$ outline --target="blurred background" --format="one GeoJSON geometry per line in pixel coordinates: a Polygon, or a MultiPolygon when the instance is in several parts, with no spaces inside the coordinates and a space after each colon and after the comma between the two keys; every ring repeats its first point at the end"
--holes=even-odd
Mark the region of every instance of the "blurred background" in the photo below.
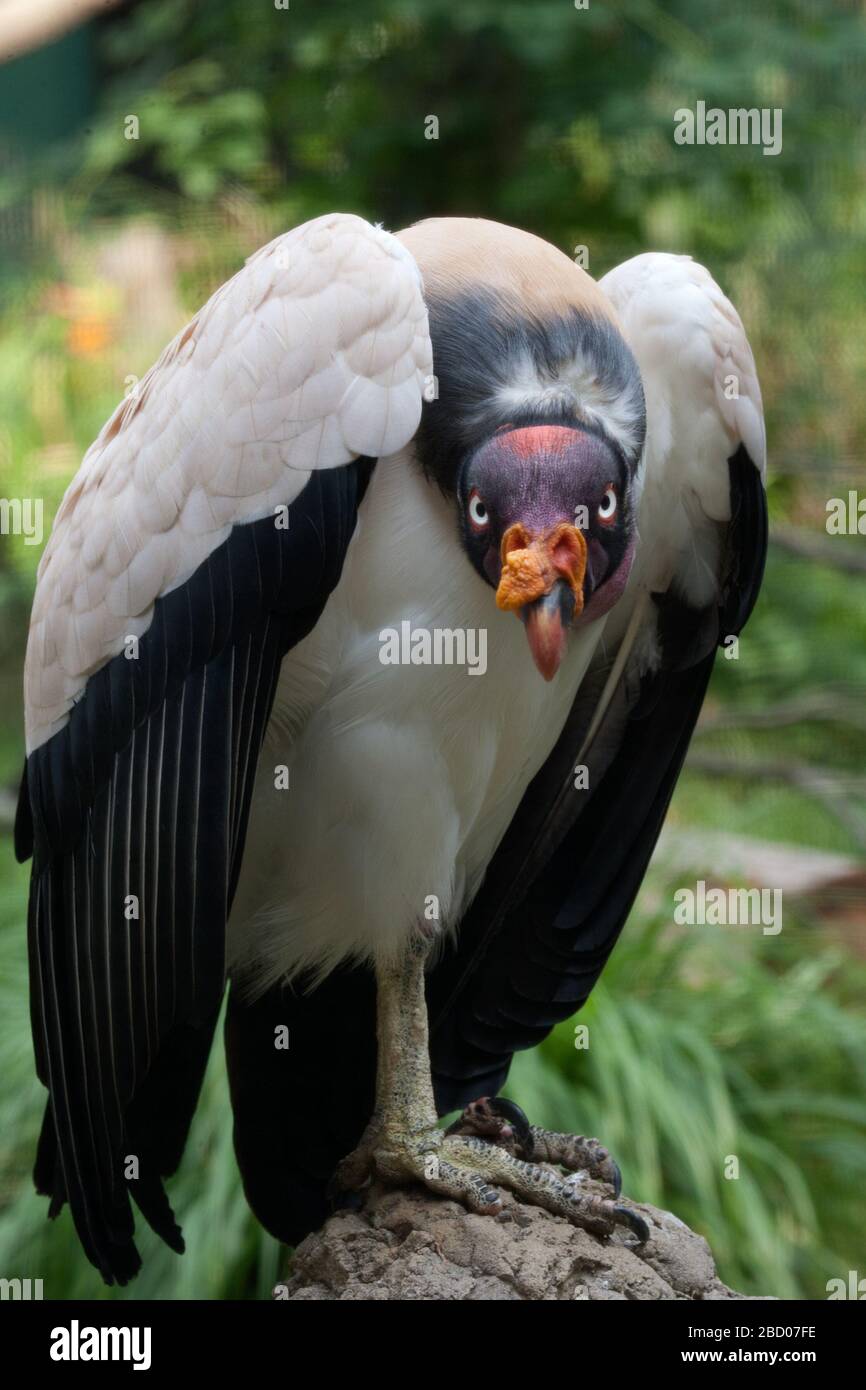
{"type": "MultiPolygon", "coordinates": [[[[330,209],[357,212],[394,230],[428,214],[478,214],[544,235],[596,275],[647,248],[690,253],[708,266],[741,311],[756,355],[768,420],[772,538],[766,584],[735,661],[722,659],[642,898],[580,1023],[589,1025],[589,1048],[570,1022],[515,1064],[508,1089],[538,1123],[600,1135],[622,1161],[628,1195],[670,1208],[709,1239],[724,1280],[749,1293],[825,1298],[827,1281],[862,1266],[866,1235],[866,699],[866,541],[826,532],[828,499],[866,496],[866,332],[866,142],[863,129],[866,17],[861,0],[734,0],[711,8],[701,0],[522,0],[255,0],[144,0],[140,3],[0,0],[0,498],[43,498],[46,530],[88,443],[169,338],[250,252],[279,232],[330,209]],[[783,889],[784,929],[674,926],[673,891],[702,877],[712,884],[783,889]],[[707,106],[781,108],[783,151],[766,157],[759,146],[677,146],[673,112],[703,100],[707,106]]],[[[51,1225],[29,1179],[44,1094],[34,1075],[29,1029],[25,944],[27,868],[14,865],[9,834],[23,757],[20,685],[28,612],[41,546],[0,534],[0,1276],[43,1278],[46,1297],[264,1297],[284,1268],[284,1254],[247,1213],[234,1163],[223,1058],[215,1051],[187,1154],[170,1190],[189,1248],[180,1260],[141,1229],[145,1271],[127,1291],[107,1291],[78,1248],[67,1212],[51,1225]]]]}

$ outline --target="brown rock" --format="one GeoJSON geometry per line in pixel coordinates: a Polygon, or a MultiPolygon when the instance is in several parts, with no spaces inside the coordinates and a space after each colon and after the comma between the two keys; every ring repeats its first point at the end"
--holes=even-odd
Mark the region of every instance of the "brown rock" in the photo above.
{"type": "Polygon", "coordinates": [[[297,1300],[521,1301],[532,1300],[681,1300],[745,1298],[720,1283],[707,1242],[669,1213],[647,1205],[632,1204],[651,1225],[650,1241],[642,1247],[628,1230],[618,1228],[611,1238],[599,1238],[541,1209],[522,1205],[503,1192],[504,1209],[497,1218],[470,1213],[454,1201],[442,1200],[419,1188],[393,1189],[372,1188],[363,1210],[338,1212],[296,1249],[286,1282],[275,1289],[275,1298],[297,1300]]]}

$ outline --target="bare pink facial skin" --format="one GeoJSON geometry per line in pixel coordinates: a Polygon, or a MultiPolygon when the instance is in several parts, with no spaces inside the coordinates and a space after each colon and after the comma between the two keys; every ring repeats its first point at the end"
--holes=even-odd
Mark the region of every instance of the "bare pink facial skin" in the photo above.
{"type": "Polygon", "coordinates": [[[593,523],[582,530],[587,547],[585,591],[590,595],[582,612],[567,625],[571,630],[582,628],[604,616],[620,599],[630,576],[636,548],[635,536],[611,530],[607,536],[594,512],[608,484],[616,486],[621,506],[627,503],[631,474],[606,439],[577,425],[541,424],[515,426],[505,425],[467,460],[460,480],[464,544],[475,568],[496,588],[502,583],[502,539],[518,524],[531,540],[545,537],[562,525],[575,525],[577,503],[588,507],[593,523]],[[493,526],[473,528],[468,515],[468,502],[474,491],[495,520],[493,526]]]}

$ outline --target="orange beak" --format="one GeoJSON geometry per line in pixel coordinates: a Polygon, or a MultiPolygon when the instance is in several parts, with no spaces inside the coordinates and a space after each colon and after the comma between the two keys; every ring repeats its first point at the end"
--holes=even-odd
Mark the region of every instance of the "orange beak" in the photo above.
{"type": "Polygon", "coordinates": [[[580,529],[568,523],[561,523],[542,536],[534,537],[520,523],[516,523],[504,534],[501,545],[502,572],[496,595],[497,607],[517,613],[523,618],[534,661],[543,677],[550,681],[558,670],[566,644],[567,628],[573,618],[581,613],[583,606],[583,588],[587,556],[586,541],[580,529]]]}

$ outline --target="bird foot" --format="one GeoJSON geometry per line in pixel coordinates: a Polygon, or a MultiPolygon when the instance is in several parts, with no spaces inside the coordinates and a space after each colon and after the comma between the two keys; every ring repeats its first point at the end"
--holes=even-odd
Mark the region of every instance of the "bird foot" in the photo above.
{"type": "Polygon", "coordinates": [[[543,1208],[599,1235],[610,1235],[617,1225],[631,1228],[642,1244],[649,1239],[650,1230],[642,1216],[618,1202],[621,1184],[619,1168],[598,1140],[549,1131],[530,1125],[522,1111],[511,1101],[486,1097],[472,1103],[446,1132],[427,1124],[414,1130],[379,1120],[372,1122],[358,1148],[339,1165],[333,1182],[333,1191],[356,1191],[374,1177],[388,1185],[418,1181],[440,1195],[460,1201],[475,1213],[495,1215],[503,1209],[496,1183],[510,1190],[520,1201],[543,1208]],[[580,1189],[580,1172],[611,1185],[614,1201],[580,1189]],[[566,1178],[551,1170],[549,1163],[569,1170],[566,1178]]]}

